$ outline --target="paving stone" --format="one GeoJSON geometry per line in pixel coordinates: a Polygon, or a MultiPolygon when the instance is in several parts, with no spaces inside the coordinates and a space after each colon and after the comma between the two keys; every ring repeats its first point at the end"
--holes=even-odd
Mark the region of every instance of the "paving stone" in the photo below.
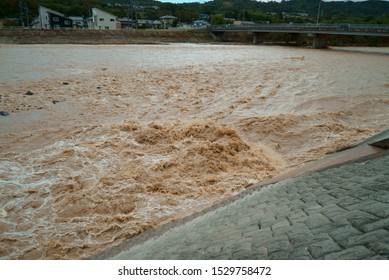
{"type": "Polygon", "coordinates": [[[287,218],[291,212],[291,211],[288,204],[285,204],[278,206],[278,208],[275,212],[276,217],[278,220],[287,218]]]}
{"type": "Polygon", "coordinates": [[[315,202],[316,204],[317,196],[315,195],[311,192],[309,193],[308,193],[304,195],[301,196],[301,200],[305,203],[308,204],[310,202],[315,202]]]}
{"type": "Polygon", "coordinates": [[[208,254],[217,254],[221,252],[222,247],[221,243],[220,245],[216,245],[210,246],[205,249],[205,253],[208,254]]]}
{"type": "Polygon", "coordinates": [[[318,204],[319,204],[324,207],[328,205],[332,205],[338,200],[332,196],[328,194],[326,194],[318,196],[317,200],[316,200],[318,204]]]}
{"type": "Polygon", "coordinates": [[[361,202],[361,200],[348,195],[343,197],[342,197],[338,199],[337,204],[338,205],[346,209],[351,205],[357,204],[361,202]]]}
{"type": "Polygon", "coordinates": [[[288,260],[289,258],[290,251],[286,251],[282,250],[281,251],[277,251],[270,253],[269,254],[269,259],[272,260],[288,260]]]}
{"type": "Polygon", "coordinates": [[[331,239],[329,235],[325,232],[314,234],[313,234],[312,230],[308,228],[305,224],[295,224],[297,225],[293,225],[287,233],[288,238],[293,248],[298,248],[302,246],[304,246],[303,247],[312,243],[320,242],[321,241],[331,239]]]}
{"type": "Polygon", "coordinates": [[[339,187],[337,188],[331,188],[333,189],[329,190],[328,195],[332,196],[333,197],[338,200],[342,198],[347,197],[350,193],[351,192],[347,190],[347,191],[342,189],[339,187]]]}
{"type": "Polygon", "coordinates": [[[339,244],[344,247],[347,245],[349,239],[354,236],[358,236],[363,234],[362,232],[355,228],[351,225],[347,225],[342,227],[336,228],[330,231],[329,234],[332,238],[334,240],[339,244]]]}
{"type": "Polygon", "coordinates": [[[259,222],[262,228],[263,227],[269,227],[278,221],[276,219],[272,214],[269,214],[269,215],[261,219],[259,222]]]}
{"type": "Polygon", "coordinates": [[[331,223],[331,221],[320,213],[315,213],[315,214],[308,216],[305,222],[306,225],[311,229],[317,228],[327,224],[331,223]]]}
{"type": "Polygon", "coordinates": [[[315,201],[309,201],[304,204],[302,209],[309,215],[312,215],[320,212],[322,208],[322,206],[318,203],[315,201]]]}
{"type": "Polygon", "coordinates": [[[289,211],[292,212],[292,213],[301,211],[303,206],[303,201],[301,199],[297,198],[296,200],[296,198],[291,201],[290,200],[289,207],[289,211]]]}
{"type": "MultiPolygon", "coordinates": [[[[354,189],[350,195],[351,196],[360,200],[363,202],[365,197],[368,197],[369,194],[371,194],[372,190],[368,189],[366,184],[365,183],[363,188],[359,187],[359,186],[354,188],[354,189]]],[[[358,184],[362,184],[364,183],[362,179],[361,182],[358,184]]]]}
{"type": "Polygon", "coordinates": [[[387,219],[383,219],[367,224],[366,224],[360,227],[361,230],[365,232],[374,231],[380,229],[384,229],[389,230],[389,218],[385,218],[387,219]]]}
{"type": "Polygon", "coordinates": [[[349,239],[346,246],[350,247],[358,245],[365,245],[372,244],[379,241],[382,238],[388,237],[389,236],[389,232],[386,230],[382,229],[374,231],[365,233],[364,234],[352,237],[349,239]]]}
{"type": "Polygon", "coordinates": [[[370,249],[376,253],[376,254],[388,256],[389,258],[389,242],[384,242],[378,241],[380,242],[375,242],[369,246],[369,250],[370,249]]]}
{"type": "Polygon", "coordinates": [[[366,189],[372,191],[379,191],[385,189],[387,189],[387,184],[388,177],[380,176],[379,177],[375,177],[374,182],[365,186],[366,189]]]}
{"type": "Polygon", "coordinates": [[[383,218],[389,217],[389,203],[386,203],[371,201],[369,205],[366,205],[361,208],[363,210],[369,213],[377,216],[383,218]]]}
{"type": "Polygon", "coordinates": [[[225,244],[225,245],[222,250],[231,251],[231,253],[232,253],[240,251],[251,251],[253,247],[252,242],[252,241],[248,239],[244,241],[236,240],[232,240],[233,243],[225,244]]]}
{"type": "Polygon", "coordinates": [[[253,220],[258,221],[265,217],[266,215],[264,211],[265,210],[256,209],[251,212],[253,213],[250,213],[250,218],[253,220]]]}
{"type": "Polygon", "coordinates": [[[330,223],[328,224],[322,225],[322,226],[311,229],[311,234],[315,235],[322,234],[327,234],[334,228],[340,226],[344,226],[348,224],[339,224],[335,225],[334,223],[330,223]]]}
{"type": "Polygon", "coordinates": [[[355,246],[357,247],[348,248],[348,249],[333,253],[324,256],[325,261],[326,260],[355,260],[366,259],[374,255],[370,250],[363,246],[355,246]]]}
{"type": "Polygon", "coordinates": [[[260,246],[262,247],[253,248],[251,255],[251,259],[257,260],[265,260],[269,259],[267,252],[267,248],[264,246],[260,246]]]}
{"type": "Polygon", "coordinates": [[[365,259],[368,260],[388,260],[389,258],[389,256],[381,255],[374,255],[365,259]]]}
{"type": "Polygon", "coordinates": [[[307,215],[304,211],[300,210],[297,212],[291,213],[288,217],[289,222],[290,220],[291,225],[297,224],[302,222],[306,220],[307,219],[307,215]]]}
{"type": "Polygon", "coordinates": [[[236,221],[236,226],[239,227],[245,227],[250,226],[254,223],[252,219],[249,217],[243,217],[236,221]]]}
{"type": "Polygon", "coordinates": [[[276,238],[271,241],[271,242],[267,244],[267,251],[269,256],[275,252],[280,251],[289,251],[291,247],[291,245],[288,239],[286,238],[276,238]]]}
{"type": "Polygon", "coordinates": [[[272,231],[274,232],[281,229],[285,230],[286,229],[290,227],[290,224],[288,220],[287,219],[283,219],[279,221],[276,221],[278,222],[272,225],[271,226],[272,231]]]}
{"type": "Polygon", "coordinates": [[[340,207],[336,204],[329,204],[331,205],[324,206],[322,209],[321,213],[328,218],[333,221],[341,219],[345,219],[346,217],[347,210],[341,207],[340,207]]]}
{"type": "Polygon", "coordinates": [[[314,259],[317,259],[327,254],[340,251],[342,250],[342,248],[332,240],[326,240],[312,244],[308,247],[308,250],[311,255],[314,259]]]}
{"type": "Polygon", "coordinates": [[[346,213],[346,217],[347,219],[354,227],[359,228],[364,225],[367,224],[377,221],[379,218],[373,215],[368,213],[361,210],[355,209],[356,210],[349,211],[346,213]]]}
{"type": "Polygon", "coordinates": [[[289,254],[288,259],[293,260],[309,260],[313,259],[309,252],[308,251],[307,247],[302,247],[298,248],[293,248],[293,250],[291,250],[289,254]]]}
{"type": "MultiPolygon", "coordinates": [[[[385,203],[389,203],[389,187],[387,187],[388,190],[379,190],[381,191],[371,193],[368,197],[367,195],[367,199],[375,200],[376,201],[385,203]]],[[[389,182],[389,179],[388,180],[389,182]]]]}

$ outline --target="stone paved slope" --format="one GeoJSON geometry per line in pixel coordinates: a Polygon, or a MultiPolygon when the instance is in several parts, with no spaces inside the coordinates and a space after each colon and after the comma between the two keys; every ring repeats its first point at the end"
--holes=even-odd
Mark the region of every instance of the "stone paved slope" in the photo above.
{"type": "Polygon", "coordinates": [[[308,174],[253,190],[242,198],[207,213],[152,239],[146,241],[114,255],[112,259],[389,259],[389,155],[386,151],[383,156],[375,157],[364,162],[351,163],[342,166],[308,174]]]}

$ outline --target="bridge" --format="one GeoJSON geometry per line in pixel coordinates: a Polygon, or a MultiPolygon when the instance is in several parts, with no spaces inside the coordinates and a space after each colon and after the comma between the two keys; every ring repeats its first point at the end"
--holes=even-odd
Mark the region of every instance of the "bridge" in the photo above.
{"type": "Polygon", "coordinates": [[[307,35],[313,37],[313,48],[327,48],[327,37],[331,35],[363,36],[380,36],[389,37],[389,25],[364,25],[354,24],[356,25],[348,24],[251,24],[247,25],[212,25],[208,27],[208,31],[216,38],[219,39],[227,32],[249,32],[254,34],[253,44],[259,44],[263,43],[265,34],[270,33],[309,34],[307,35]]]}

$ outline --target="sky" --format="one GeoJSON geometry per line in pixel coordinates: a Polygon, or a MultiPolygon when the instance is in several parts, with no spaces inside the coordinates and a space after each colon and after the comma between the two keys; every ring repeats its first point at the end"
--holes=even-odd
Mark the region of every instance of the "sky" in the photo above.
{"type": "MultiPolygon", "coordinates": [[[[199,2],[204,3],[202,2],[207,2],[210,0],[157,0],[161,2],[179,3],[199,2]]],[[[257,0],[263,2],[268,2],[272,1],[281,2],[281,0],[257,0]]],[[[346,1],[344,0],[321,0],[324,2],[329,2],[342,1],[346,1]]],[[[367,0],[351,0],[354,2],[362,2],[367,0]]],[[[382,0],[385,1],[389,1],[389,0],[382,0]]]]}

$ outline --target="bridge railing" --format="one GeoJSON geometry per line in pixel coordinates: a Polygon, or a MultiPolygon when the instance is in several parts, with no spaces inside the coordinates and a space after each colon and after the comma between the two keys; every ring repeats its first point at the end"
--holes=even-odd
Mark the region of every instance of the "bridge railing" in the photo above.
{"type": "Polygon", "coordinates": [[[207,28],[211,31],[241,31],[274,30],[306,31],[343,31],[358,32],[362,32],[389,33],[389,25],[379,25],[381,24],[372,25],[340,23],[338,24],[313,24],[315,23],[308,24],[257,24],[235,25],[212,25],[207,28]]]}

